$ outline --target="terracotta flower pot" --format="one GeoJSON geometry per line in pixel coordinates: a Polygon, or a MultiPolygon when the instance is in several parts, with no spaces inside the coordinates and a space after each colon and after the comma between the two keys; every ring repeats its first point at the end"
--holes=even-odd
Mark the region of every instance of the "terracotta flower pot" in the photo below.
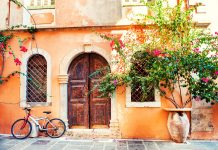
{"type": "Polygon", "coordinates": [[[182,143],[186,142],[186,138],[187,139],[190,127],[190,125],[189,120],[186,114],[187,113],[181,112],[169,112],[168,121],[167,126],[172,139],[174,141],[178,143],[182,143]]]}

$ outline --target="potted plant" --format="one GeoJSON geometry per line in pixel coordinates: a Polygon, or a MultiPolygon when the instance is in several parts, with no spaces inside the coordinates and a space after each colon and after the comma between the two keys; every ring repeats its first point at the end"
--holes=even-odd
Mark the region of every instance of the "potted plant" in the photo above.
{"type": "Polygon", "coordinates": [[[204,100],[213,104],[218,101],[218,96],[217,94],[218,88],[216,80],[218,76],[218,32],[212,34],[205,29],[201,29],[197,28],[192,20],[192,12],[197,8],[184,8],[182,3],[174,7],[170,7],[166,1],[160,0],[156,0],[155,2],[147,4],[147,5],[151,11],[151,16],[140,14],[140,20],[138,16],[136,22],[128,31],[122,39],[118,39],[112,36],[105,35],[101,35],[101,37],[111,41],[110,45],[112,49],[112,60],[113,58],[112,72],[103,77],[101,83],[97,86],[102,94],[104,96],[113,93],[117,86],[126,85],[133,87],[136,85],[141,87],[143,93],[143,97],[145,97],[149,94],[151,87],[158,89],[163,99],[169,100],[178,111],[170,113],[168,124],[172,139],[177,142],[185,142],[187,136],[189,131],[189,121],[186,115],[183,111],[189,102],[193,100],[204,100]],[[140,67],[140,72],[136,70],[140,67]],[[178,122],[179,120],[183,122],[178,122]]]}

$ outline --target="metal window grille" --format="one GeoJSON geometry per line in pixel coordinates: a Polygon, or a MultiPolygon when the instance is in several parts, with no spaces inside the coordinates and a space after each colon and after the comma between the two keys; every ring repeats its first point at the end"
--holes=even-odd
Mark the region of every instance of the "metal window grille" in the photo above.
{"type": "Polygon", "coordinates": [[[36,54],[37,55],[33,55],[28,61],[27,68],[27,102],[46,102],[47,98],[47,63],[45,59],[42,55],[36,54]]]}
{"type": "MultiPolygon", "coordinates": [[[[154,93],[155,95],[154,87],[151,85],[148,87],[149,91],[145,93],[140,85],[142,85],[137,81],[133,81],[133,83],[131,89],[131,101],[134,102],[150,102],[155,101],[155,97],[154,93]]],[[[132,65],[133,65],[132,68],[136,74],[136,75],[140,77],[141,76],[147,76],[148,74],[148,72],[146,71],[144,66],[146,65],[146,60],[140,59],[137,60],[137,57],[135,61],[132,65]]]]}

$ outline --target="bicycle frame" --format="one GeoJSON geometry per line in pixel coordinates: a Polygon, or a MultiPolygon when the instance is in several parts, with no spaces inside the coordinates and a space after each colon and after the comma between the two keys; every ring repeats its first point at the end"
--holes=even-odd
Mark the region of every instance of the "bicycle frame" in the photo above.
{"type": "Polygon", "coordinates": [[[45,129],[45,126],[48,121],[52,126],[53,128],[51,129],[56,128],[55,125],[53,125],[51,121],[46,117],[36,117],[30,114],[30,111],[27,112],[27,109],[26,112],[27,116],[25,117],[25,121],[22,127],[20,128],[24,128],[27,122],[27,120],[30,120],[28,119],[32,120],[32,122],[38,126],[40,131],[46,131],[49,129],[45,129]],[[42,127],[39,123],[40,120],[44,120],[43,123],[42,127]]]}

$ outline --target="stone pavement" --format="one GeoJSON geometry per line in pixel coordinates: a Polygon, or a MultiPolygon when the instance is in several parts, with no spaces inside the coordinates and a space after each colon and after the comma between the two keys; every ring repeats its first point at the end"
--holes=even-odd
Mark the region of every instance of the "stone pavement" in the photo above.
{"type": "Polygon", "coordinates": [[[48,138],[49,137],[32,138],[28,138],[24,140],[17,140],[9,136],[0,136],[0,150],[218,150],[218,141],[196,141],[192,140],[187,142],[187,144],[179,144],[169,141],[154,141],[138,140],[134,140],[130,139],[126,140],[122,139],[123,140],[117,139],[94,139],[76,140],[69,137],[64,137],[56,139],[48,138]]]}

